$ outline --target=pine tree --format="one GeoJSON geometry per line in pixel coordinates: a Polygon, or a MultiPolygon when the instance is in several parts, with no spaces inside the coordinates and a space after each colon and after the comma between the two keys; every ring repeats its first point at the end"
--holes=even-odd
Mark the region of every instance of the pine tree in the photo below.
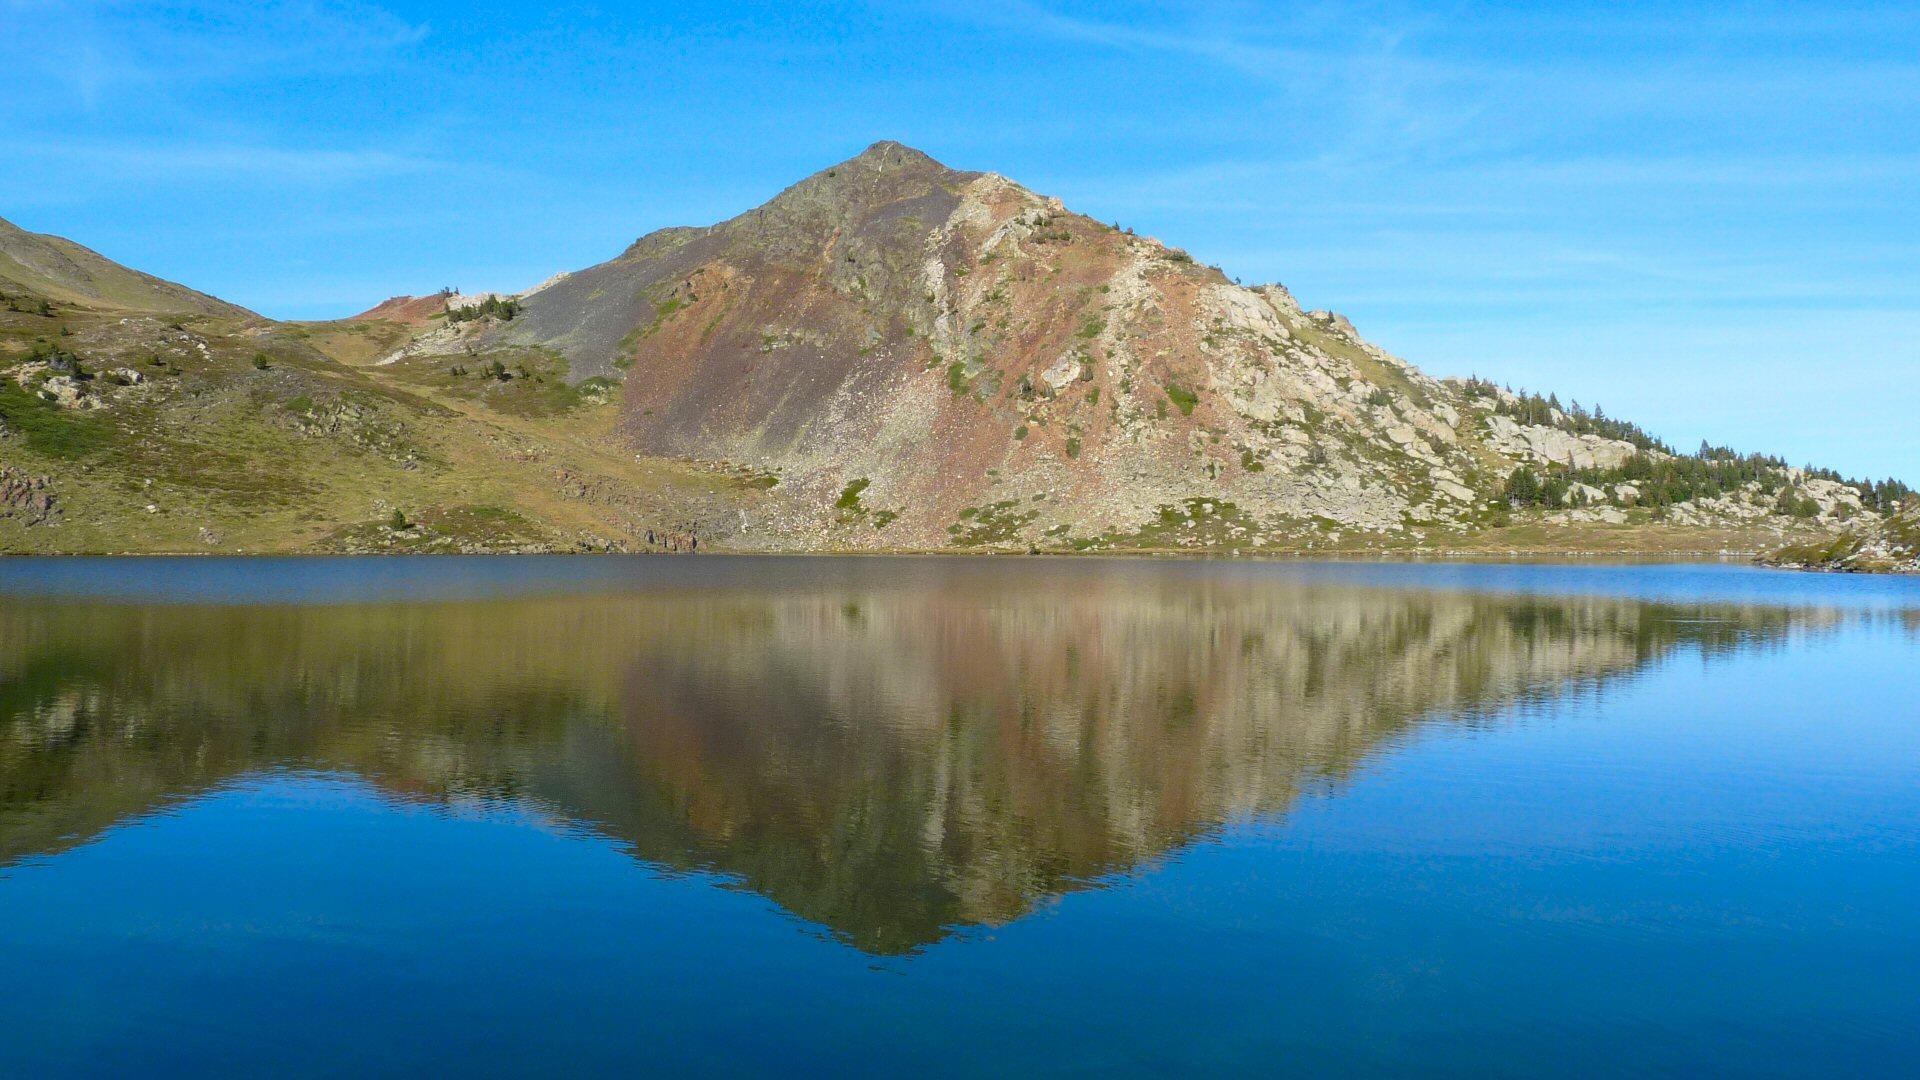
{"type": "Polygon", "coordinates": [[[1508,477],[1505,486],[1505,496],[1507,501],[1517,507],[1525,507],[1537,504],[1540,496],[1540,487],[1539,480],[1530,469],[1523,466],[1515,469],[1508,477]]]}

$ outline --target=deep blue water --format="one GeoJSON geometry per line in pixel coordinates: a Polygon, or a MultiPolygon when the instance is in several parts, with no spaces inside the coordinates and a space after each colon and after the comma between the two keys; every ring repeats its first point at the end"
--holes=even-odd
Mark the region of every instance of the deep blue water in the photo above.
{"type": "Polygon", "coordinates": [[[980,1075],[1035,1072],[1494,1075],[1913,1075],[1920,1041],[1920,581],[1697,566],[1408,565],[1032,559],[583,559],[17,560],[0,568],[0,1075],[558,1075],[648,1071],[980,1075]]]}

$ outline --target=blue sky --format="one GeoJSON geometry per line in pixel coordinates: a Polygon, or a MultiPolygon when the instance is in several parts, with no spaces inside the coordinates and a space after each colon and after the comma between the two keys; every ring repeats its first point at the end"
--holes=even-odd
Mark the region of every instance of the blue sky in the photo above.
{"type": "Polygon", "coordinates": [[[11,45],[0,71],[0,215],[281,318],[347,315],[396,292],[518,287],[608,258],[647,230],[723,219],[883,137],[913,144],[956,167],[998,170],[1081,211],[1158,236],[1248,281],[1281,280],[1307,305],[1345,311],[1371,339],[1437,374],[1479,374],[1603,406],[1683,446],[1703,439],[1920,483],[1920,4],[1153,4],[975,0],[761,6],[699,3],[534,11],[503,4],[116,5],[0,0],[11,45]]]}

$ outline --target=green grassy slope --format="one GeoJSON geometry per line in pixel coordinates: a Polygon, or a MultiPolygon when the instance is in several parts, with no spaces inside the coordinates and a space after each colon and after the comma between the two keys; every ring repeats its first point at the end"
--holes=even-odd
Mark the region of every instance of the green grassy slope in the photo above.
{"type": "Polygon", "coordinates": [[[569,385],[551,357],[521,357],[504,376],[454,375],[444,363],[358,367],[332,357],[313,344],[350,343],[391,331],[296,327],[212,314],[149,318],[51,300],[43,316],[37,299],[14,312],[0,307],[0,493],[9,481],[36,497],[0,503],[0,552],[219,552],[382,550],[554,550],[644,548],[646,535],[711,534],[714,521],[735,521],[762,493],[721,469],[634,458],[611,442],[613,387],[569,385]],[[54,511],[44,514],[38,494],[51,494],[54,511]]]}

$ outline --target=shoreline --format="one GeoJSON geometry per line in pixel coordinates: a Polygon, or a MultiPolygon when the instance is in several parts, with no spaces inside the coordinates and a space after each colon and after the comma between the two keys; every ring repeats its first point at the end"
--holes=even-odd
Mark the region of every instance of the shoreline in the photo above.
{"type": "Polygon", "coordinates": [[[1405,551],[1246,549],[1134,549],[1091,551],[992,549],[716,549],[698,553],[654,551],[439,551],[397,550],[348,552],[304,550],[215,552],[205,551],[0,551],[0,563],[38,559],[252,559],[469,558],[479,559],[639,557],[750,558],[947,558],[1176,559],[1196,561],[1230,561],[1394,563],[1536,564],[1575,563],[1603,565],[1735,565],[1808,572],[1901,574],[1905,571],[1875,571],[1770,561],[1759,551],[1680,550],[1644,553],[1594,550],[1495,551],[1454,549],[1411,552],[1405,551]]]}

